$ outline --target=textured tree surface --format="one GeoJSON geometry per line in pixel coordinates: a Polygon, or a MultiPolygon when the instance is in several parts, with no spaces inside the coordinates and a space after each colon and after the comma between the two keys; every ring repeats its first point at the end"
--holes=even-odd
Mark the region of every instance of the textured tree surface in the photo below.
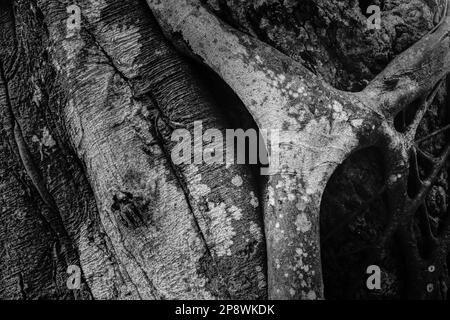
{"type": "MultiPolygon", "coordinates": [[[[446,299],[449,280],[450,215],[448,211],[449,104],[447,75],[450,71],[450,12],[446,1],[394,0],[379,1],[171,0],[0,0],[0,299],[278,299],[446,299]],[[261,165],[223,164],[176,164],[170,156],[180,146],[171,138],[176,129],[186,129],[194,135],[198,121],[204,130],[249,129],[280,130],[280,157],[276,173],[260,176],[261,165]],[[366,288],[366,267],[377,264],[382,270],[382,290],[371,291],[366,288]],[[367,29],[367,7],[373,4],[381,6],[382,22],[380,30],[367,29]],[[76,265],[82,269],[81,288],[74,290],[67,287],[67,267],[76,265]],[[72,3],[81,9],[80,28],[70,29],[68,23],[72,3]]],[[[211,146],[213,140],[196,140],[192,144],[211,146]]],[[[263,139],[268,151],[272,141],[263,139]]]]}

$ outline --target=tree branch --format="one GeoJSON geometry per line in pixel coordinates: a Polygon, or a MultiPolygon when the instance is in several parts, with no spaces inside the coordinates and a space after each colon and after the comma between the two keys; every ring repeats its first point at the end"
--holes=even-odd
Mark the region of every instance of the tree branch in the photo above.
{"type": "Polygon", "coordinates": [[[407,135],[410,141],[414,141],[417,131],[417,130],[425,115],[429,109],[435,98],[444,81],[441,79],[438,83],[432,90],[431,92],[426,98],[422,99],[420,106],[412,122],[407,129],[407,135]]]}

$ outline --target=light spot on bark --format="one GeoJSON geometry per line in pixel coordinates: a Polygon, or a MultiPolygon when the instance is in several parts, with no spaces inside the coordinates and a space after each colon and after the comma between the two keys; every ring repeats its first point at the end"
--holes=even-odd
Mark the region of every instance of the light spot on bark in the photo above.
{"type": "Polygon", "coordinates": [[[296,205],[296,207],[299,211],[303,212],[306,208],[307,204],[306,201],[305,201],[302,199],[298,201],[296,205]]]}
{"type": "Polygon", "coordinates": [[[269,197],[268,201],[269,205],[274,206],[275,206],[275,194],[274,190],[272,186],[269,186],[268,189],[268,197],[269,197]]]}
{"type": "Polygon", "coordinates": [[[54,147],[56,144],[55,140],[54,140],[49,131],[46,127],[44,127],[43,132],[42,138],[41,142],[43,146],[50,148],[54,147]]]}
{"type": "Polygon", "coordinates": [[[139,55],[141,51],[141,32],[138,27],[121,25],[110,25],[102,31],[104,39],[114,39],[114,40],[105,44],[107,45],[106,50],[111,56],[116,57],[115,63],[117,68],[123,72],[128,77],[133,77],[138,75],[141,64],[137,63],[136,59],[139,55]]]}
{"type": "MultiPolygon", "coordinates": [[[[114,291],[115,287],[126,287],[117,277],[118,275],[114,265],[110,260],[108,255],[111,254],[101,247],[101,237],[97,234],[92,232],[89,227],[88,222],[81,224],[80,233],[77,245],[80,255],[79,255],[81,266],[94,298],[99,299],[112,299],[117,298],[116,294],[114,291]]],[[[136,293],[130,297],[139,298],[136,293]]]]}
{"type": "Polygon", "coordinates": [[[63,70],[67,72],[67,77],[72,77],[72,73],[76,68],[76,61],[78,61],[78,56],[81,51],[86,44],[79,34],[69,38],[62,41],[62,46],[65,51],[66,55],[66,64],[63,70]]]}
{"type": "Polygon", "coordinates": [[[355,119],[357,120],[352,120],[351,123],[353,127],[360,127],[363,123],[363,119],[355,119]]]}
{"type": "Polygon", "coordinates": [[[301,231],[299,232],[305,233],[311,230],[312,223],[309,220],[307,216],[303,211],[302,213],[298,214],[296,219],[295,224],[297,228],[297,231],[301,231]]]}
{"type": "Polygon", "coordinates": [[[230,212],[235,220],[240,220],[242,217],[242,210],[237,207],[233,205],[233,206],[230,207],[228,211],[230,212]]]}
{"type": "Polygon", "coordinates": [[[288,200],[291,201],[291,202],[296,200],[296,195],[292,193],[288,193],[288,200]]]}
{"type": "Polygon", "coordinates": [[[315,292],[311,290],[311,291],[308,292],[307,297],[308,300],[316,300],[317,298],[317,296],[315,292]]]}
{"type": "Polygon", "coordinates": [[[211,188],[207,185],[202,183],[202,175],[200,174],[197,166],[193,164],[192,164],[188,166],[187,171],[187,175],[191,177],[190,182],[191,190],[191,194],[196,201],[200,200],[202,197],[206,197],[207,196],[211,193],[211,188]]]}
{"type": "Polygon", "coordinates": [[[94,20],[94,21],[100,19],[102,11],[102,10],[106,8],[107,4],[105,0],[89,0],[89,5],[85,6],[91,10],[84,10],[82,11],[83,15],[89,18],[89,20],[94,20]]]}
{"type": "Polygon", "coordinates": [[[40,139],[35,135],[32,136],[32,141],[39,144],[39,150],[41,158],[41,162],[44,158],[45,147],[50,149],[57,145],[56,144],[56,143],[49,131],[45,126],[42,134],[42,138],[40,139]]]}
{"type": "Polygon", "coordinates": [[[389,182],[392,184],[397,182],[400,177],[401,179],[401,175],[393,174],[395,175],[391,175],[389,178],[389,182]]]}
{"type": "Polygon", "coordinates": [[[339,113],[343,111],[343,107],[339,102],[335,101],[333,103],[333,110],[337,113],[339,113]]]}
{"type": "Polygon", "coordinates": [[[333,111],[334,109],[333,118],[337,121],[347,121],[348,119],[348,113],[343,110],[343,106],[338,101],[334,101],[333,104],[333,111]]]}
{"type": "Polygon", "coordinates": [[[32,138],[32,141],[40,144],[41,147],[45,147],[50,148],[54,147],[56,144],[55,140],[54,140],[49,131],[46,127],[44,127],[42,135],[42,137],[40,140],[35,134],[32,138]]]}

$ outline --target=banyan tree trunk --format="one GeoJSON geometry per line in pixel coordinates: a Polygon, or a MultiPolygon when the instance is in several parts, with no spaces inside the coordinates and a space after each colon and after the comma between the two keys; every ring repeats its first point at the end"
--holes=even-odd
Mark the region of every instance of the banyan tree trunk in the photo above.
{"type": "MultiPolygon", "coordinates": [[[[0,297],[11,299],[324,299],[340,279],[330,276],[328,240],[342,242],[355,217],[369,222],[361,213],[376,212],[372,201],[379,201],[386,211],[362,231],[375,234],[367,259],[358,266],[364,269],[375,262],[396,261],[395,249],[401,253],[397,298],[445,298],[448,281],[447,259],[450,241],[447,177],[449,154],[446,78],[450,70],[450,11],[446,1],[374,1],[382,10],[380,29],[368,30],[366,1],[309,1],[89,0],[71,1],[41,0],[0,0],[0,297]],[[259,130],[258,141],[250,139],[236,155],[224,141],[230,130],[259,130]],[[253,159],[254,153],[267,154],[269,165],[237,161],[253,159]],[[75,290],[70,284],[68,270],[79,271],[81,282],[75,290]],[[361,178],[364,164],[373,179],[353,183],[355,175],[361,178]],[[362,194],[358,208],[339,208],[362,194]],[[181,151],[189,155],[179,162],[174,158],[181,151]]],[[[362,242],[355,241],[356,250],[364,250],[362,242]]]]}

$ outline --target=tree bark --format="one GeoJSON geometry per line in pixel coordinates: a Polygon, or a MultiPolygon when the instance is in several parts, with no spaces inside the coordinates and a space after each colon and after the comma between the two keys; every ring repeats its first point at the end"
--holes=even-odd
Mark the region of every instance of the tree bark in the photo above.
{"type": "MultiPolygon", "coordinates": [[[[334,1],[327,5],[315,0],[305,2],[300,15],[292,1],[281,6],[295,22],[278,25],[310,37],[296,53],[294,47],[297,40],[289,33],[287,43],[275,39],[280,32],[272,21],[263,29],[264,8],[271,4],[240,4],[230,1],[164,0],[80,1],[80,26],[71,26],[71,13],[66,2],[37,0],[0,1],[0,41],[1,183],[2,205],[0,237],[0,296],[5,298],[150,299],[324,299],[321,242],[321,210],[329,181],[338,168],[356,152],[375,146],[382,155],[387,208],[390,214],[375,252],[384,257],[386,246],[395,235],[412,268],[405,273],[417,285],[409,290],[409,297],[428,297],[427,284],[443,285],[441,279],[428,278],[427,266],[437,266],[447,282],[448,228],[444,217],[426,258],[420,254],[415,214],[426,206],[426,197],[448,163],[449,149],[444,146],[438,157],[428,157],[430,170],[422,177],[415,161],[423,152],[416,137],[450,69],[449,42],[450,17],[442,4],[411,4],[404,10],[420,7],[427,25],[413,34],[418,42],[402,53],[393,43],[382,45],[395,57],[382,71],[372,64],[376,57],[362,58],[356,70],[349,67],[350,54],[343,48],[330,49],[319,29],[333,24],[324,18],[336,9],[339,22],[349,18],[356,9],[360,14],[353,24],[364,23],[363,9],[355,3],[344,8],[334,1]],[[171,156],[181,144],[171,138],[177,129],[185,129],[194,140],[187,143],[205,148],[215,146],[211,139],[203,139],[197,132],[200,121],[204,132],[212,128],[224,136],[227,129],[244,127],[280,133],[279,163],[271,163],[272,174],[265,178],[251,165],[204,163],[176,164],[171,156]],[[74,265],[82,269],[82,285],[78,291],[67,288],[67,267],[74,265]],[[410,122],[399,129],[396,118],[416,103],[410,122]],[[438,16],[434,30],[432,12],[438,16]],[[417,190],[412,194],[407,192],[413,184],[417,190]]],[[[270,151],[274,137],[264,137],[265,148],[270,151]]],[[[386,5],[386,13],[397,10],[386,5]]]]}

